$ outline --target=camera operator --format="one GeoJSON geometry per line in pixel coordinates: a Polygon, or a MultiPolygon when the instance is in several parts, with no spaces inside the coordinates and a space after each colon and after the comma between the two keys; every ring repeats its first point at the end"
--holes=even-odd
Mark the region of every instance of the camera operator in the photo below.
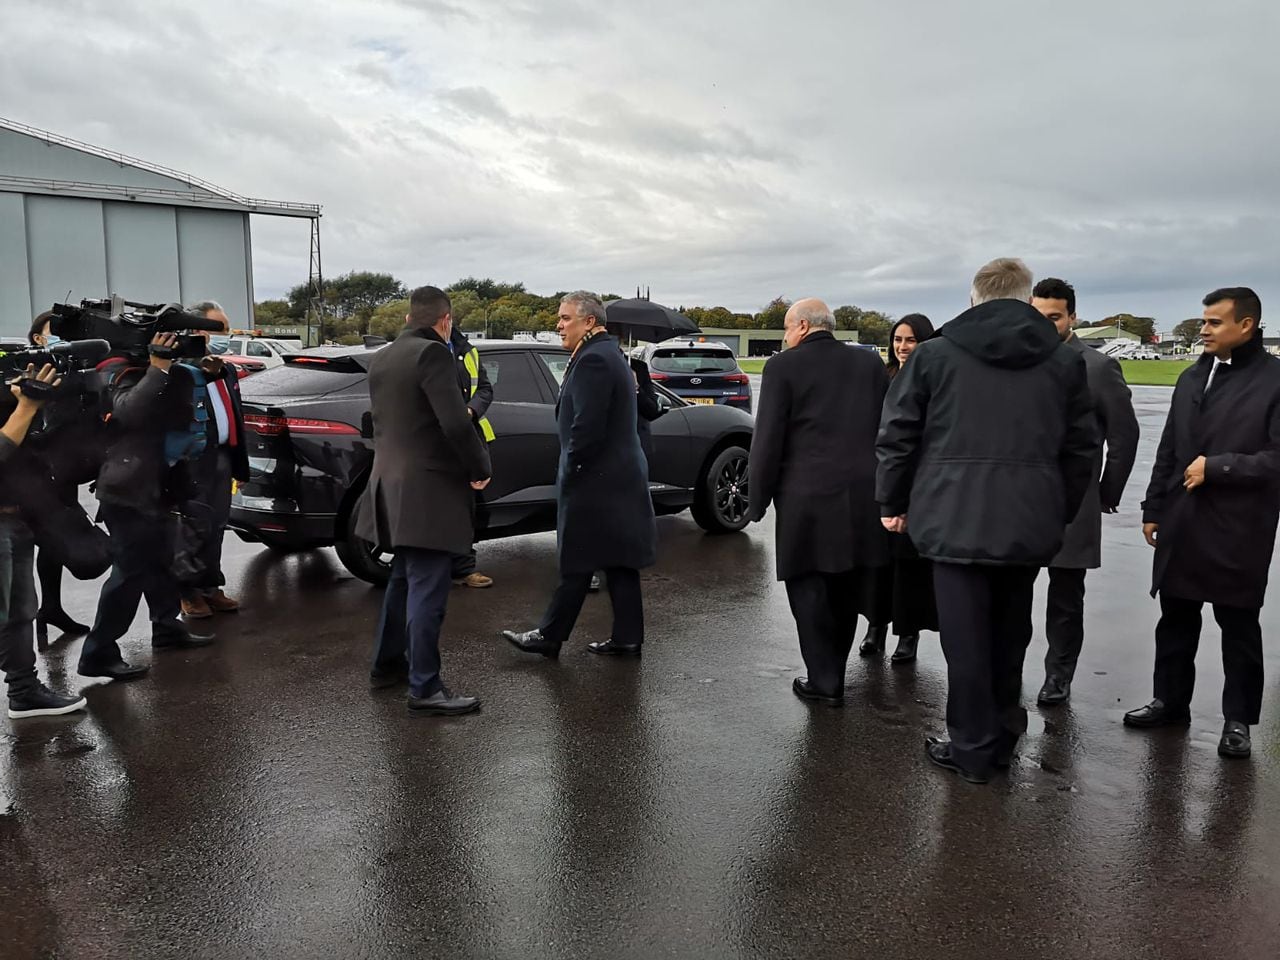
{"type": "MultiPolygon", "coordinates": [[[[49,626],[69,635],[84,635],[90,630],[89,626],[73,619],[62,606],[63,563],[50,550],[42,548],[37,552],[36,571],[39,583],[39,606],[35,621],[37,636],[47,639],[49,626]]],[[[63,341],[49,330],[55,313],[46,310],[35,318],[30,329],[28,339],[33,346],[48,348],[63,341]]],[[[78,504],[78,487],[76,479],[57,476],[55,494],[58,500],[65,505],[74,506],[78,504]]]]}
{"type": "Polygon", "coordinates": [[[152,649],[199,647],[212,643],[213,637],[192,635],[178,618],[180,610],[179,586],[173,567],[175,532],[171,511],[187,496],[187,461],[170,462],[165,449],[167,433],[185,430],[192,417],[192,382],[181,365],[174,370],[173,352],[179,338],[164,331],[152,337],[146,371],[127,370],[112,383],[108,449],[95,489],[101,506],[100,515],[111,535],[112,571],[101,592],[95,622],[84,643],[78,669],[80,675],[126,681],[142,678],[150,667],[127,664],[117,642],[128,631],[144,594],[152,623],[152,649]]]}
{"type": "MultiPolygon", "coordinates": [[[[205,506],[206,527],[196,555],[204,570],[197,577],[182,584],[182,612],[187,620],[209,618],[215,613],[229,613],[239,610],[239,602],[225,594],[222,588],[226,581],[221,569],[223,540],[230,513],[233,479],[245,483],[249,478],[248,454],[243,442],[244,424],[238,383],[239,373],[235,366],[215,355],[205,355],[200,364],[206,378],[210,412],[205,453],[190,464],[193,500],[205,506]]],[[[230,330],[229,318],[218,303],[207,299],[189,307],[187,311],[221,323],[224,333],[230,330]]],[[[211,333],[201,331],[207,342],[211,333]]]]}
{"type": "MultiPolygon", "coordinates": [[[[37,604],[33,574],[34,539],[7,490],[0,483],[0,663],[8,688],[8,716],[13,719],[66,714],[83,709],[86,704],[85,698],[64,696],[53,692],[38,679],[33,627],[37,604]]],[[[0,478],[4,478],[6,463],[25,439],[33,420],[44,402],[22,393],[21,378],[9,387],[17,404],[0,429],[0,478]]],[[[60,382],[53,367],[46,364],[37,375],[29,365],[24,376],[50,386],[57,386],[60,382]]]]}

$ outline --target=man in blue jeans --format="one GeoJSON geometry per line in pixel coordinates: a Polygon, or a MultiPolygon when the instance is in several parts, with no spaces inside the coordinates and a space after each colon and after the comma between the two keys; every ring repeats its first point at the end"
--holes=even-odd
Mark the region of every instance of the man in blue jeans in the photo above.
{"type": "MultiPolygon", "coordinates": [[[[60,695],[40,682],[36,669],[34,622],[37,611],[37,600],[33,572],[34,540],[4,484],[14,481],[7,470],[43,402],[24,394],[18,382],[9,386],[17,404],[0,429],[0,663],[8,688],[8,716],[15,719],[66,714],[83,709],[86,705],[85,698],[60,695]]],[[[45,384],[57,384],[56,375],[52,367],[46,366],[36,375],[29,367],[25,376],[45,384]]]]}
{"type": "Polygon", "coordinates": [[[369,366],[370,403],[374,430],[374,462],[357,519],[357,535],[396,552],[391,578],[385,594],[371,678],[375,688],[409,680],[409,711],[421,715],[454,715],[478,710],[479,699],[452,694],[441,679],[439,641],[450,588],[453,557],[470,551],[473,540],[473,496],[488,484],[491,468],[489,454],[460,393],[450,345],[452,321],[449,297],[436,287],[421,287],[412,292],[405,331],[375,355],[369,366]]]}

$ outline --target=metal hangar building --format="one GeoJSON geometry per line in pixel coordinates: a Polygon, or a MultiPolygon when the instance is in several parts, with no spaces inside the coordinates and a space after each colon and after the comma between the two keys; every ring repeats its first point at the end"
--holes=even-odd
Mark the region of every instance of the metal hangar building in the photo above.
{"type": "Polygon", "coordinates": [[[225,307],[234,326],[252,326],[254,297],[250,218],[252,214],[304,218],[311,220],[311,277],[319,290],[319,205],[249,199],[190,175],[0,118],[0,336],[25,338],[33,318],[57,302],[75,302],[118,294],[132,302],[163,303],[215,299],[225,307]]]}

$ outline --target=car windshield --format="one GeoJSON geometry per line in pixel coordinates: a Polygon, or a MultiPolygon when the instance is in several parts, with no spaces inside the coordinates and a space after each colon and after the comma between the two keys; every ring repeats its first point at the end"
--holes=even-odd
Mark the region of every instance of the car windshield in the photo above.
{"type": "Polygon", "coordinates": [[[717,350],[692,348],[694,349],[666,350],[655,352],[651,361],[651,368],[662,373],[677,374],[729,373],[737,371],[737,362],[732,354],[717,350]]]}

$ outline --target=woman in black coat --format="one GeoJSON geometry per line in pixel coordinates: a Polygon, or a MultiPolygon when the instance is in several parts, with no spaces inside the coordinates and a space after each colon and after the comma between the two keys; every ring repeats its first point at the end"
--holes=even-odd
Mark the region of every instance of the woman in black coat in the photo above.
{"type": "Polygon", "coordinates": [[[561,581],[538,629],[524,633],[504,631],[503,636],[520,649],[554,658],[574,627],[595,570],[604,569],[614,615],[612,637],[588,645],[592,652],[610,655],[639,655],[644,635],[639,570],[656,562],[656,524],[648,486],[648,468],[637,430],[637,380],[614,338],[604,331],[605,311],[597,297],[581,292],[566,296],[560,306],[558,329],[563,345],[573,352],[562,385],[556,409],[561,451],[557,479],[557,541],[561,581]]]}
{"type": "MultiPolygon", "coordinates": [[[[40,605],[35,622],[37,634],[43,640],[47,638],[50,625],[65,635],[82,635],[88,633],[89,625],[75,621],[63,608],[61,596],[63,569],[61,561],[50,552],[42,548],[37,553],[36,568],[39,581],[40,605]]],[[[49,311],[38,315],[32,323],[29,333],[29,342],[34,346],[50,346],[60,340],[49,332],[53,312],[49,311]]],[[[57,478],[54,493],[61,504],[78,507],[78,487],[74,479],[68,480],[57,478]]]]}
{"type": "MultiPolygon", "coordinates": [[[[864,658],[884,652],[890,622],[899,641],[890,662],[909,663],[916,659],[919,635],[922,630],[936,631],[938,627],[931,561],[920,557],[907,534],[891,534],[891,549],[894,559],[877,585],[877,593],[872,606],[873,614],[859,651],[864,658]]],[[[888,371],[891,380],[898,374],[917,346],[934,335],[935,331],[929,319],[922,314],[914,313],[903,317],[891,328],[888,371]]]]}

